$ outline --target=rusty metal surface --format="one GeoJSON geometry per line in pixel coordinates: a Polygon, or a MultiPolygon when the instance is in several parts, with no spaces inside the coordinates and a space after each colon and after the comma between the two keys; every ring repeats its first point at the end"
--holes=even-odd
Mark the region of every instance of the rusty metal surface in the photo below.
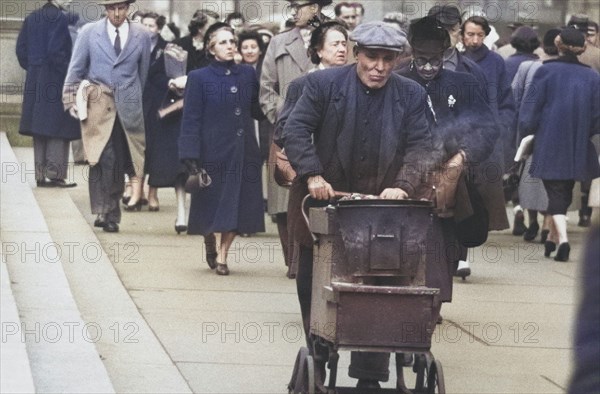
{"type": "Polygon", "coordinates": [[[318,234],[314,252],[313,285],[311,320],[311,333],[339,346],[357,349],[376,349],[380,351],[425,350],[430,348],[436,317],[433,312],[438,304],[439,290],[425,287],[425,272],[427,243],[432,242],[433,210],[430,202],[412,201],[367,200],[349,200],[324,208],[310,208],[310,229],[318,234]]]}

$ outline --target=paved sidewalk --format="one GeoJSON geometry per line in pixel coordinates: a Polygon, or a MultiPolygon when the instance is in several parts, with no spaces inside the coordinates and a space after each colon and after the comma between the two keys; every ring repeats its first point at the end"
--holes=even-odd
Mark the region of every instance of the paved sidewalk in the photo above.
{"type": "MultiPolygon", "coordinates": [[[[90,214],[86,180],[87,168],[75,165],[71,174],[79,186],[65,191],[35,189],[34,194],[47,221],[51,237],[60,244],[68,242],[99,242],[103,256],[109,258],[118,276],[100,274],[90,279],[86,272],[97,272],[91,248],[83,256],[84,263],[65,267],[72,291],[85,319],[100,311],[111,317],[110,310],[120,310],[122,303],[111,304],[110,297],[121,300],[124,288],[137,310],[125,309],[112,320],[122,338],[137,339],[135,347],[123,340],[97,345],[116,392],[150,392],[154,381],[158,385],[161,379],[151,361],[145,364],[135,354],[158,344],[175,368],[167,375],[174,380],[178,373],[187,384],[171,391],[190,390],[196,393],[285,393],[297,350],[304,344],[294,282],[287,279],[274,224],[267,220],[268,233],[235,240],[230,261],[231,277],[217,277],[203,262],[203,237],[175,234],[175,202],[173,190],[161,189],[159,193],[161,207],[159,212],[124,212],[119,234],[108,234],[92,227],[94,217],[90,214]],[[98,304],[79,296],[89,286],[96,286],[108,301],[98,304]],[[83,240],[67,226],[74,221],[88,224],[83,240]],[[141,389],[126,378],[129,374],[150,382],[141,389]],[[131,322],[148,325],[152,332],[137,332],[131,322]],[[144,321],[132,320],[133,312],[139,312],[144,321]]],[[[560,263],[544,258],[542,244],[528,244],[506,232],[492,234],[486,245],[473,251],[473,275],[465,281],[455,280],[454,302],[442,308],[444,323],[437,328],[431,352],[443,362],[447,393],[565,393],[571,366],[572,321],[575,312],[578,262],[585,230],[572,225],[577,222],[573,216],[571,223],[572,262],[560,263]]],[[[342,384],[354,384],[346,375],[349,354],[343,352],[339,376],[342,384]]],[[[32,162],[32,149],[20,148],[14,150],[21,161],[32,162]]],[[[395,378],[393,374],[386,387],[393,387],[395,378]]]]}

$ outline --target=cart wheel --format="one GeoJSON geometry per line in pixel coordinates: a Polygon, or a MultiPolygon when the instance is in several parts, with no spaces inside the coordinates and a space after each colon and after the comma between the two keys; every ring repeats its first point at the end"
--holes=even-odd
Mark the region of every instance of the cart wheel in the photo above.
{"type": "Polygon", "coordinates": [[[306,360],[309,355],[309,350],[305,347],[301,347],[297,355],[291,380],[288,386],[289,394],[302,394],[307,392],[306,383],[307,383],[306,376],[306,360]]]}
{"type": "Polygon", "coordinates": [[[307,377],[306,381],[307,385],[306,389],[308,394],[315,394],[315,371],[314,360],[312,356],[308,355],[306,358],[306,364],[305,369],[307,376],[307,377]]]}
{"type": "Polygon", "coordinates": [[[442,365],[439,360],[434,360],[431,364],[429,370],[427,386],[427,394],[445,394],[445,386],[442,365]]]}

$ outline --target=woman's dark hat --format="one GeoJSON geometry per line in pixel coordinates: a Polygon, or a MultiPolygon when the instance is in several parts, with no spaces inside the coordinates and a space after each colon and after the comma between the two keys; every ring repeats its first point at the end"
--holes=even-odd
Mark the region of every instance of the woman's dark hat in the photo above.
{"type": "Polygon", "coordinates": [[[217,22],[213,24],[212,24],[207,30],[204,36],[204,47],[205,51],[208,51],[209,42],[212,35],[218,30],[224,28],[232,29],[230,25],[226,23],[222,22],[217,22]]]}
{"type": "Polygon", "coordinates": [[[585,37],[581,31],[573,27],[567,27],[561,31],[560,36],[562,43],[568,46],[579,47],[585,47],[585,37]]]}
{"type": "Polygon", "coordinates": [[[462,19],[461,14],[459,10],[456,6],[450,5],[436,5],[429,10],[428,15],[433,17],[437,19],[439,23],[446,27],[450,27],[462,23],[462,19]]]}

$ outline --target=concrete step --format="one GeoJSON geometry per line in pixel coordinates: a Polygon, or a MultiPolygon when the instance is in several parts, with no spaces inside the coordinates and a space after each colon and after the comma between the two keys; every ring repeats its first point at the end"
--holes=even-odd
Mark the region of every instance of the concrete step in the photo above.
{"type": "MultiPolygon", "coordinates": [[[[9,144],[5,133],[0,133],[0,157],[2,169],[2,185],[0,192],[2,225],[0,229],[3,257],[11,282],[11,286],[19,316],[13,323],[17,323],[18,331],[11,334],[13,340],[22,340],[25,345],[36,392],[115,393],[107,372],[93,343],[94,331],[82,318],[65,275],[56,243],[52,240],[45,221],[19,163],[9,144]]],[[[3,339],[2,345],[3,353],[5,344],[3,339]]],[[[27,364],[21,359],[21,365],[27,364]]]]}

